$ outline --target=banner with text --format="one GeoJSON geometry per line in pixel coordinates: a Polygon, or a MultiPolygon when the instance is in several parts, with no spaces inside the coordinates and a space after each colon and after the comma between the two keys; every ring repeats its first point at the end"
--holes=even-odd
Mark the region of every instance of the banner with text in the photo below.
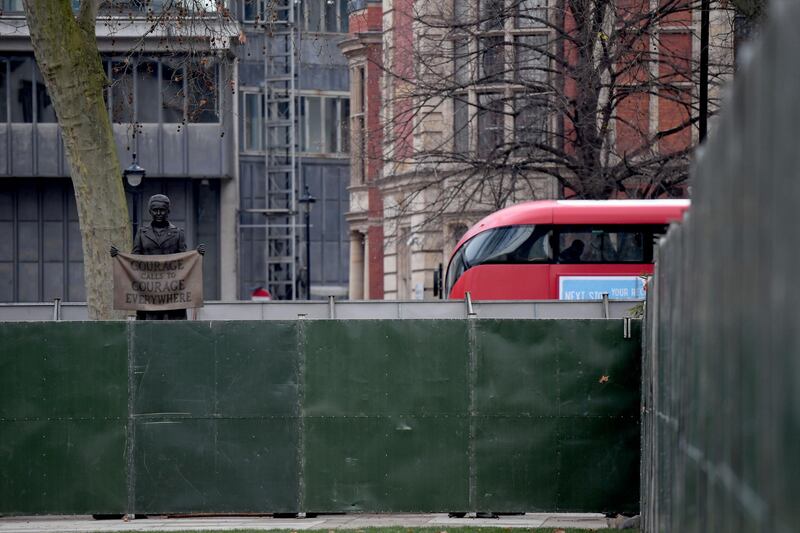
{"type": "Polygon", "coordinates": [[[114,308],[124,310],[155,311],[203,307],[203,295],[202,256],[195,250],[187,252],[162,255],[139,255],[120,253],[113,259],[114,289],[114,308]]]}

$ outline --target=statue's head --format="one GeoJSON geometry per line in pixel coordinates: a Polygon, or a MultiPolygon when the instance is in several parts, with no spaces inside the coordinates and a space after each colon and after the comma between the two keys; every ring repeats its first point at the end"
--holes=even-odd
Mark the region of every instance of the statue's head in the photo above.
{"type": "Polygon", "coordinates": [[[150,214],[154,222],[161,223],[166,222],[170,211],[170,200],[166,195],[160,194],[152,195],[148,202],[148,206],[150,214]]]}

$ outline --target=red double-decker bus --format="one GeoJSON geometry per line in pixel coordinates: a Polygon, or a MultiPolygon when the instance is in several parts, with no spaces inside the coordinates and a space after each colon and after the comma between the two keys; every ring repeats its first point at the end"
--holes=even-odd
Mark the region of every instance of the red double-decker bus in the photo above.
{"type": "Polygon", "coordinates": [[[690,204],[688,200],[609,200],[603,201],[555,200],[526,202],[493,213],[476,224],[463,236],[451,256],[447,270],[445,294],[452,298],[463,298],[468,291],[475,300],[557,299],[572,300],[600,300],[605,292],[610,299],[643,299],[643,276],[653,273],[653,241],[665,232],[669,223],[680,220],[690,204]]]}

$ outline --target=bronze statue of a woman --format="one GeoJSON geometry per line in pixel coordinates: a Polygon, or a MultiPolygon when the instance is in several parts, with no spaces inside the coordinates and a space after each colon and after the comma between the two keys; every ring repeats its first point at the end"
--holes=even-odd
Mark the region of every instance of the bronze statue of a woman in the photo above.
{"type": "MultiPolygon", "coordinates": [[[[170,211],[170,200],[166,195],[157,194],[150,197],[148,204],[148,208],[151,218],[150,223],[140,225],[134,238],[132,253],[142,255],[160,255],[178,253],[186,251],[186,246],[184,230],[173,225],[168,219],[170,211]]],[[[183,320],[187,318],[186,309],[178,309],[176,310],[154,311],[137,311],[137,320],[183,320]]],[[[110,250],[111,257],[115,257],[119,251],[113,244],[110,250]]],[[[196,249],[202,256],[205,252],[205,244],[200,244],[196,249]]]]}

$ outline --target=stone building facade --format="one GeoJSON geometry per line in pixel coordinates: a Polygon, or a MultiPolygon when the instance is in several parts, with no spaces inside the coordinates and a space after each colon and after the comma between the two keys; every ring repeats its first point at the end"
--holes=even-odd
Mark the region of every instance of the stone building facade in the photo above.
{"type": "MultiPolygon", "coordinates": [[[[351,98],[363,101],[351,119],[352,144],[365,147],[351,154],[352,168],[365,168],[363,175],[353,174],[350,187],[351,206],[348,215],[352,243],[362,243],[361,252],[351,253],[351,298],[424,299],[436,297],[439,272],[444,273],[451,252],[466,230],[481,218],[499,207],[531,199],[569,198],[573,192],[552,176],[552,172],[530,172],[505,190],[500,201],[493,194],[507,177],[501,172],[484,180],[481,191],[460,191],[465,166],[454,157],[443,161],[436,153],[466,154],[473,160],[492,156],[483,150],[498,138],[510,142],[530,134],[532,121],[542,122],[541,131],[567,138],[569,121],[562,116],[536,116],[514,106],[516,101],[531,98],[530,84],[514,83],[521,77],[517,43],[545,43],[554,54],[573,54],[569,44],[550,46],[560,28],[571,32],[569,14],[557,20],[565,4],[557,0],[449,0],[437,2],[416,2],[412,0],[359,1],[351,5],[351,36],[341,44],[351,68],[351,98]],[[497,68],[501,78],[477,83],[468,81],[442,91],[441,98],[420,97],[419,80],[445,72],[457,79],[486,73],[491,68],[497,68]],[[464,32],[464,38],[443,37],[450,23],[466,12],[478,20],[478,31],[464,32]],[[514,13],[492,28],[482,14],[492,9],[514,13]],[[514,53],[494,55],[498,67],[489,65],[488,44],[492,40],[514,53]],[[477,65],[467,65],[459,48],[480,58],[477,65]],[[419,64],[426,46],[434,62],[419,64]],[[494,94],[504,97],[498,107],[491,107],[494,94]],[[368,280],[369,290],[363,288],[355,280],[368,280]],[[536,13],[524,21],[519,12],[536,13]],[[373,278],[382,273],[382,285],[373,278]],[[545,16],[550,24],[536,23],[545,16]]],[[[693,125],[697,117],[683,96],[696,98],[698,74],[689,67],[699,60],[700,10],[694,9],[665,17],[657,22],[656,37],[634,43],[646,47],[654,60],[649,63],[649,75],[670,81],[670,93],[633,94],[616,107],[610,138],[619,154],[632,153],[645,136],[676,128],[677,133],[657,138],[652,149],[657,155],[687,150],[698,142],[697,128],[693,125]],[[686,80],[674,84],[672,68],[687,67],[686,80]],[[670,64],[659,59],[670,56],[670,64]]],[[[712,112],[732,67],[733,14],[714,3],[710,26],[711,88],[712,112]]],[[[618,7],[636,4],[643,14],[658,7],[660,0],[618,1],[618,7]]],[[[545,56],[534,75],[554,76],[545,56]]],[[[568,99],[576,94],[567,81],[561,91],[568,99]]],[[[564,141],[564,150],[576,149],[574,141],[564,141]]],[[[685,185],[670,194],[688,193],[685,185]]]]}

